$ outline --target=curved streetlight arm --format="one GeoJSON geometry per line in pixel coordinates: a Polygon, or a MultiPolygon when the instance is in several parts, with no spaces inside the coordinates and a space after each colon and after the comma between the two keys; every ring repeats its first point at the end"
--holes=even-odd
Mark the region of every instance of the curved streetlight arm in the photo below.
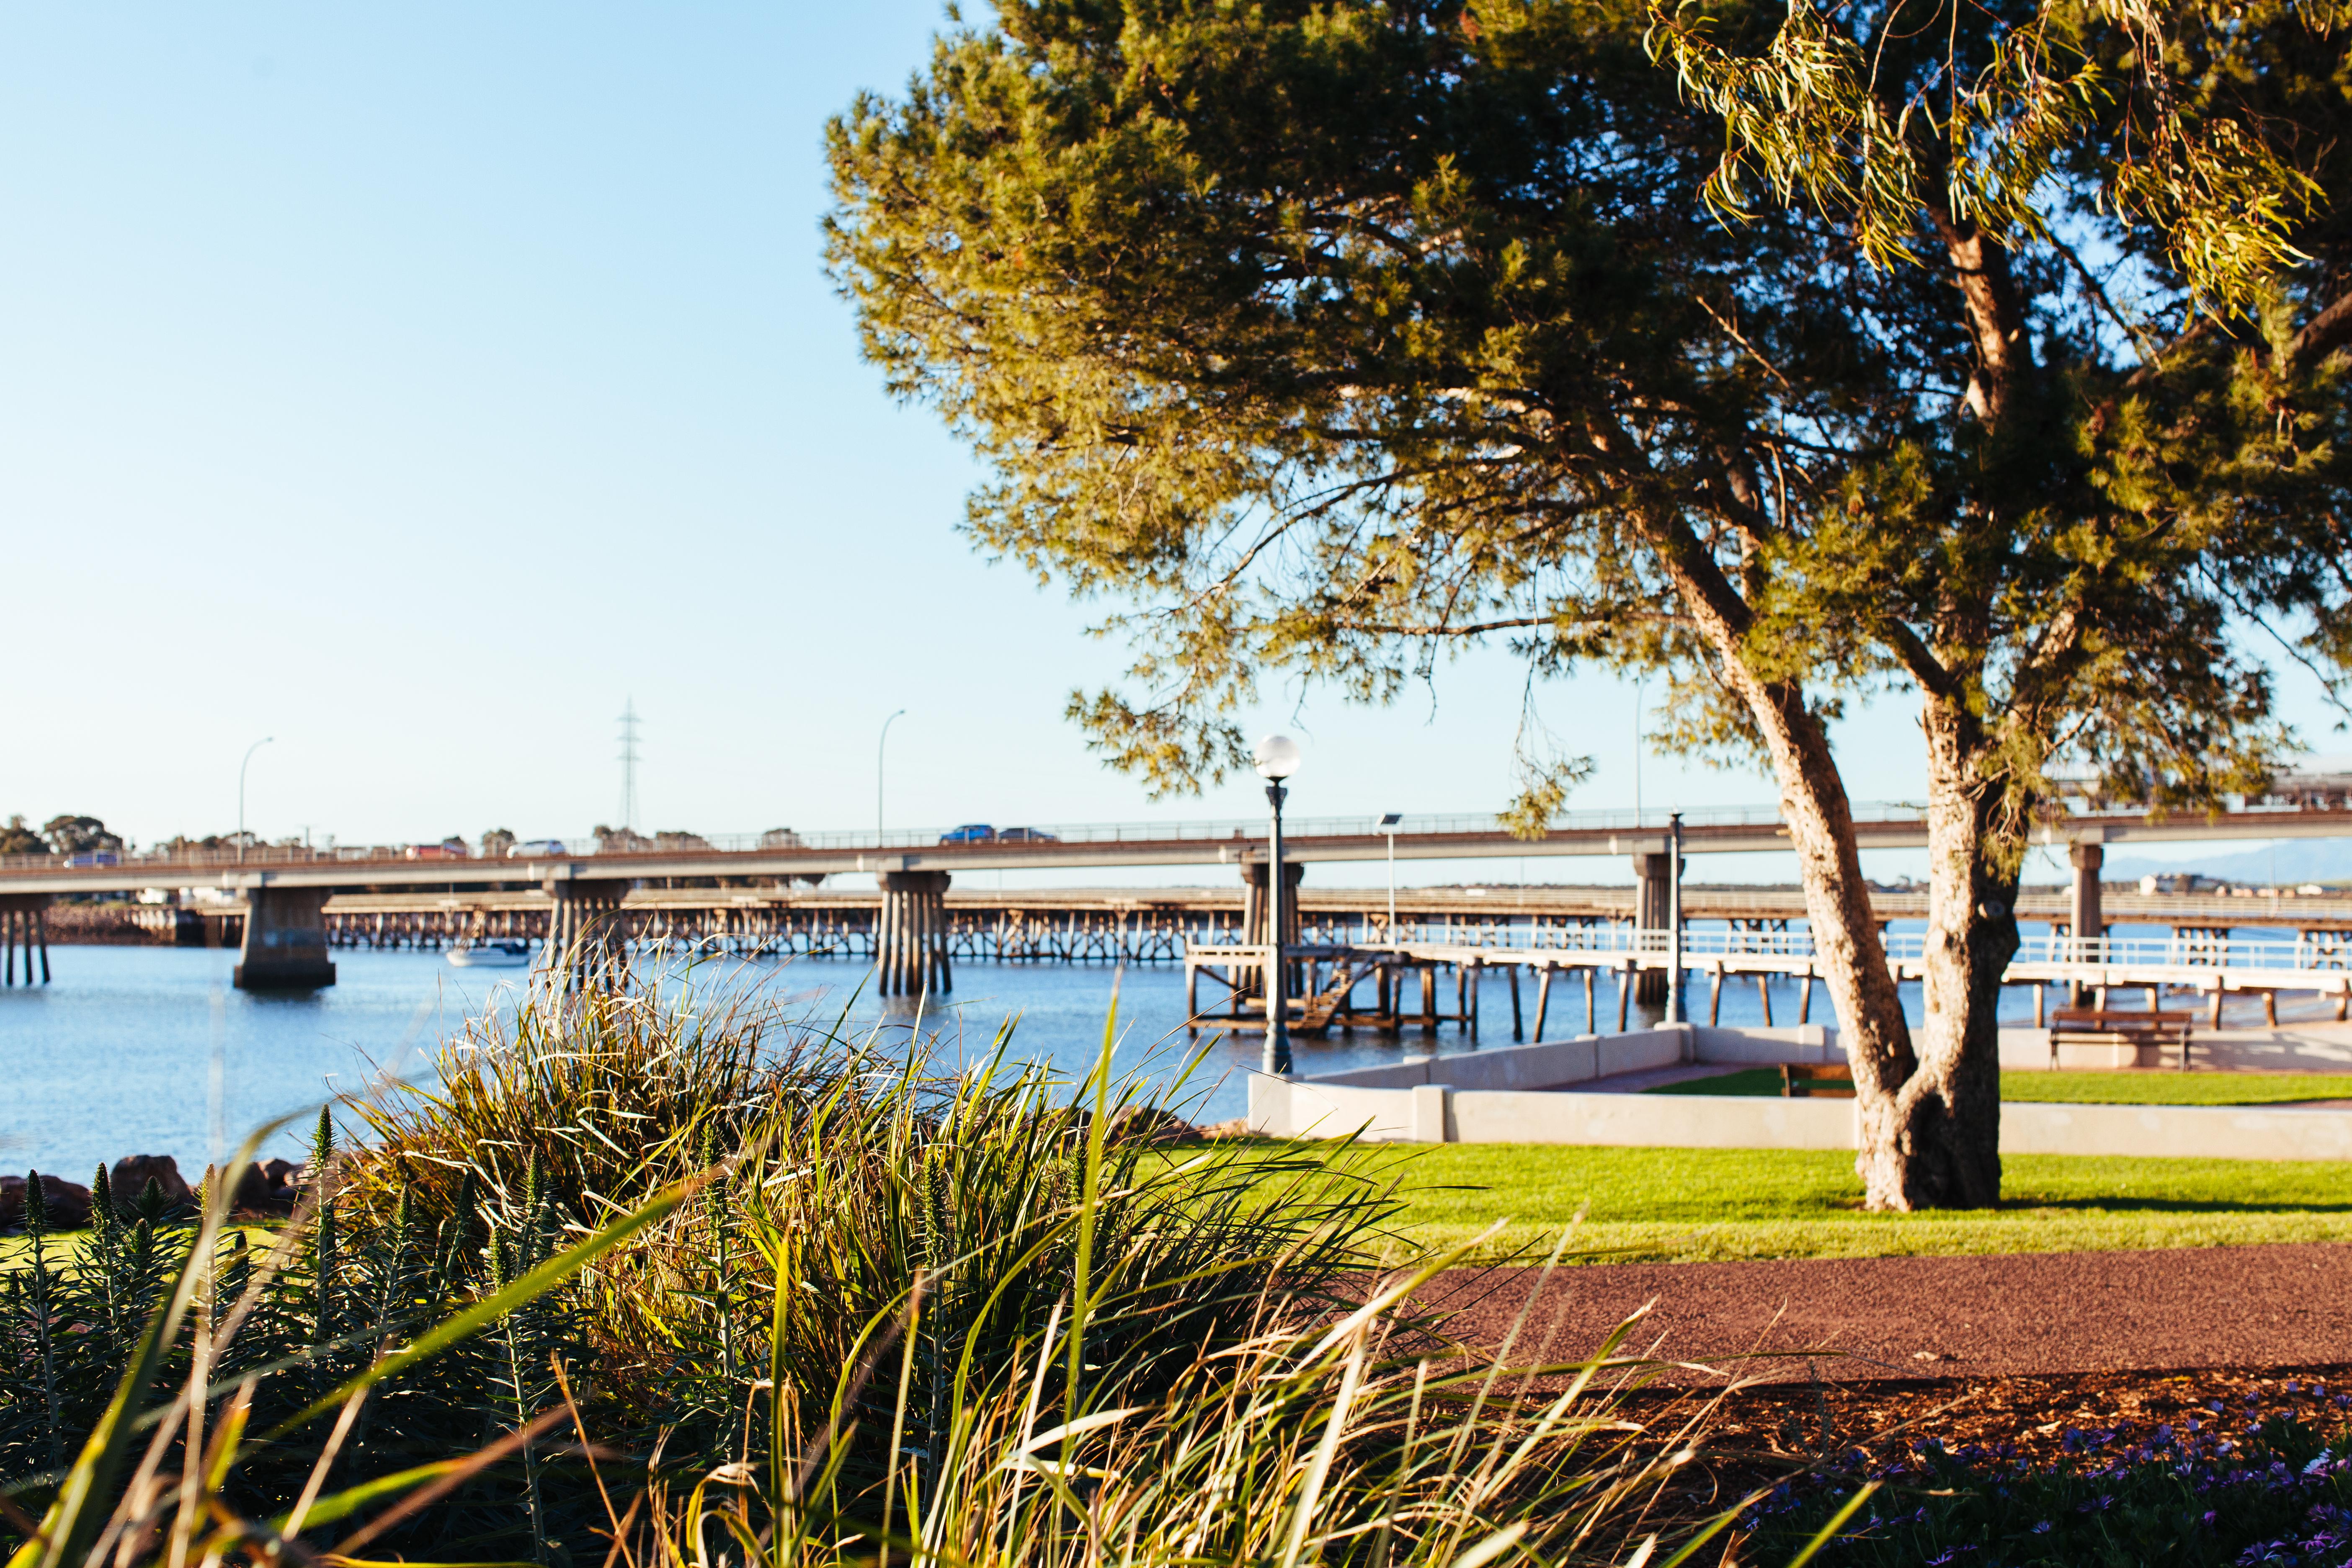
{"type": "Polygon", "coordinates": [[[247,772],[252,757],[260,747],[272,742],[275,737],[265,737],[249,746],[241,762],[239,773],[237,820],[237,860],[241,863],[245,858],[246,837],[246,792],[247,772]]]}

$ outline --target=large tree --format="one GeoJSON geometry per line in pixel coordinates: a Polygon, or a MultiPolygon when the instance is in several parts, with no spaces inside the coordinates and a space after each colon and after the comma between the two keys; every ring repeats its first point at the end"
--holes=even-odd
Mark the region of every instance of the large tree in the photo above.
{"type": "Polygon", "coordinates": [[[121,837],[109,831],[101,819],[87,816],[62,814],[49,819],[39,831],[52,853],[61,856],[102,852],[120,852],[124,847],[121,837]]]}
{"type": "MultiPolygon", "coordinates": [[[[1131,690],[1072,700],[1111,759],[1175,788],[1233,766],[1257,672],[1276,667],[1378,701],[1463,638],[1507,638],[1548,674],[1586,660],[1672,672],[1676,744],[1767,762],[1778,780],[1812,931],[1862,1096],[1864,1189],[1874,1207],[1990,1203],[1999,1194],[1997,982],[2018,942],[2012,904],[2026,835],[2056,764],[2088,763],[2138,799],[2189,806],[2257,777],[2280,741],[2265,669],[2240,647],[2248,617],[2275,617],[2315,659],[2342,652],[2310,624],[2346,597],[2336,345],[2281,348],[2320,314],[2333,253],[2276,286],[2259,328],[2206,318],[2159,351],[2136,325],[2189,291],[2165,248],[2078,176],[2059,221],[2006,242],[1919,197],[1912,264],[1890,264],[1873,208],[1834,199],[1757,203],[1726,222],[1725,118],[1748,87],[1718,68],[1769,51],[1786,11],[1678,18],[1692,91],[1644,52],[1651,19],[1630,2],[1003,5],[997,26],[949,36],[903,101],[864,98],[833,127],[832,260],[894,391],[934,403],[992,467],[968,521],[982,544],[1124,607],[1109,619],[1138,648],[1131,690]],[[1849,694],[1916,692],[1927,746],[1933,879],[1923,1028],[1908,1027],[1872,910],[1826,721],[1849,694]],[[2139,296],[2126,308],[2094,265],[2125,266],[2139,296]]],[[[1999,43],[1974,10],[1969,36],[1895,18],[1879,57],[1916,33],[1964,53],[1999,43]]],[[[1541,817],[1565,774],[1538,763],[1519,814],[1541,817]]],[[[2295,233],[2325,249],[2337,217],[2321,199],[2295,233]]],[[[2333,126],[2325,61],[2299,122],[2333,126]]]]}

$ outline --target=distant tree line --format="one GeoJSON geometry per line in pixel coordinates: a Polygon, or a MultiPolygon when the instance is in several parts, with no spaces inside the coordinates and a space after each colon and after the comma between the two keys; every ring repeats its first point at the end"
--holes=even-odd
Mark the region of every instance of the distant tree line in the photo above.
{"type": "Polygon", "coordinates": [[[12,815],[0,831],[0,854],[16,855],[119,853],[126,847],[123,838],[109,830],[101,819],[89,816],[63,814],[52,817],[36,831],[22,814],[12,815]]]}

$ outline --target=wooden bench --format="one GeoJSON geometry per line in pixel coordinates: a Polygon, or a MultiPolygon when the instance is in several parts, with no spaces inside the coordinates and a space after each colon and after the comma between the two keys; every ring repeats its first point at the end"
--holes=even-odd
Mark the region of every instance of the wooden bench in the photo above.
{"type": "Polygon", "coordinates": [[[1855,1090],[1850,1065],[1843,1063],[1824,1064],[1780,1064],[1781,1097],[1854,1098],[1855,1090]]]}
{"type": "Polygon", "coordinates": [[[2101,1010],[2095,1008],[2056,1008],[2052,1015],[2050,1064],[2053,1068],[2059,1067],[2061,1043],[2099,1043],[2157,1047],[2160,1055],[2165,1047],[2178,1046],[2181,1070],[2189,1068],[2194,1014],[2187,1012],[2101,1010]]]}

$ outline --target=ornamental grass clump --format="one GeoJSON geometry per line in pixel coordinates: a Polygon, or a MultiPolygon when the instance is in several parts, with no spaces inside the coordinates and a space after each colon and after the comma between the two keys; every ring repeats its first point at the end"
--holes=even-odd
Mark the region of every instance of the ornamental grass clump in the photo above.
{"type": "Polygon", "coordinates": [[[2338,1568],[2352,1561],[2352,1399],[2316,1382],[2287,1382],[2274,1396],[2209,1401],[2198,1413],[2164,1424],[2067,1430],[2056,1458],[2036,1464],[2008,1445],[1948,1447],[1932,1437],[1916,1438],[1899,1457],[1874,1461],[1856,1449],[1841,1474],[1814,1486],[1787,1482],[1748,1509],[1740,1521],[1757,1558],[1769,1562],[1816,1533],[1864,1479],[1877,1491],[1833,1531],[1819,1561],[1859,1564],[1968,1564],[1971,1568],[2073,1568],[2084,1564],[2177,1565],[2181,1568],[2273,1564],[2338,1568]]]}
{"type": "Polygon", "coordinates": [[[1425,1564],[1678,1563],[1731,1521],[1694,1512],[1674,1491],[1703,1423],[1696,1406],[1657,1426],[1633,1416],[1620,1380],[1646,1381],[1643,1363],[1604,1353],[1545,1379],[1510,1374],[1485,1357],[1430,1354],[1423,1330],[1402,1306],[1443,1258],[1368,1283],[1367,1300],[1338,1318],[1276,1310],[1232,1343],[1202,1346],[1150,1397],[1092,1385],[1088,1327],[1075,1300],[999,1354],[999,1378],[959,1386],[929,1442],[901,1441],[921,1409],[925,1300],[916,1296],[831,1396],[826,1421],[805,1425],[782,1450],[717,1468],[690,1485],[657,1482],[643,1513],[614,1511],[610,1532],[618,1563],[728,1562],[751,1568],[1013,1564],[1039,1568],[1232,1563],[1425,1564]],[[843,1444],[855,1440],[887,1465],[877,1500],[870,1475],[858,1495],[843,1489],[843,1444]],[[877,1415],[887,1447],[846,1426],[842,1414],[877,1383],[892,1392],[877,1415]],[[1074,1380],[1065,1359],[1090,1358],[1074,1380]]]}
{"type": "Polygon", "coordinates": [[[772,1002],[758,986],[710,984],[692,973],[655,993],[604,987],[567,995],[555,974],[541,973],[519,1006],[467,1018],[410,1085],[351,1096],[341,1102],[365,1152],[345,1173],[346,1204],[385,1215],[404,1193],[437,1215],[453,1212],[466,1183],[475,1197],[514,1214],[544,1199],[562,1227],[576,1234],[693,1172],[710,1149],[734,1150],[782,1103],[822,1094],[817,1060],[835,1044],[832,1035],[772,1002]],[[525,1195],[535,1161],[541,1184],[537,1200],[525,1195]]]}

